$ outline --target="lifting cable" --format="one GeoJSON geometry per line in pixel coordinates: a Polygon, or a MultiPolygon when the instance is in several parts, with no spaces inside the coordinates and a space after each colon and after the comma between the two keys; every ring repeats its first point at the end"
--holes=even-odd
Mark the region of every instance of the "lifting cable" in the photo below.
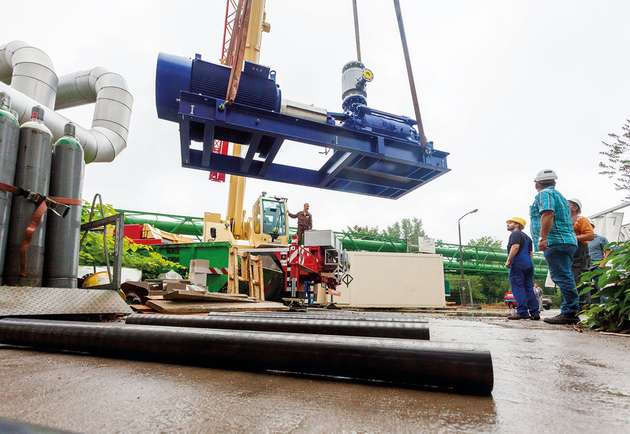
{"type": "Polygon", "coordinates": [[[357,61],[361,62],[360,36],[359,27],[358,15],[357,0],[353,0],[353,6],[354,26],[355,36],[357,56],[357,61]]]}
{"type": "Polygon", "coordinates": [[[427,140],[424,132],[416,89],[411,64],[402,15],[399,0],[393,0],[396,14],[399,31],[405,60],[411,95],[412,97],[418,130],[420,138],[420,143],[422,147],[426,147],[427,140]]]}

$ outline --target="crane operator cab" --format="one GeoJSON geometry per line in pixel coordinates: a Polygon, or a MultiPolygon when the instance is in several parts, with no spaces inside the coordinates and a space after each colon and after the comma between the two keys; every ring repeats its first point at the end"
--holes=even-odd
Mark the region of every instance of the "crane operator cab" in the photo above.
{"type": "Polygon", "coordinates": [[[249,222],[249,239],[252,246],[257,247],[268,245],[273,246],[288,244],[288,221],[287,198],[281,198],[268,196],[263,192],[254,203],[251,214],[252,216],[249,222]]]}

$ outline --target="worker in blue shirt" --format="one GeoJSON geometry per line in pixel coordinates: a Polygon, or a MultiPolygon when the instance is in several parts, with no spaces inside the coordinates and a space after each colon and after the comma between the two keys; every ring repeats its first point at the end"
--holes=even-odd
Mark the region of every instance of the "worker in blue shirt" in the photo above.
{"type": "Polygon", "coordinates": [[[573,324],[578,323],[579,299],[572,270],[573,257],[577,248],[577,241],[573,226],[569,204],[562,194],[555,189],[557,175],[553,170],[547,169],[539,172],[534,180],[535,187],[538,192],[533,203],[530,208],[531,230],[534,245],[539,251],[543,251],[552,279],[560,288],[562,300],[560,314],[551,318],[545,318],[544,321],[551,324],[573,324]]]}
{"type": "Polygon", "coordinates": [[[508,319],[515,320],[525,319],[540,320],[539,305],[538,298],[534,290],[533,283],[534,272],[532,260],[533,247],[531,238],[522,231],[526,224],[525,220],[520,217],[512,217],[506,221],[507,225],[507,230],[511,232],[509,239],[507,248],[508,252],[508,257],[505,265],[510,269],[509,274],[509,279],[512,292],[517,304],[517,313],[509,316],[508,319]]]}
{"type": "Polygon", "coordinates": [[[590,257],[593,264],[596,265],[608,256],[609,251],[606,247],[609,242],[607,238],[596,233],[594,239],[588,242],[588,248],[590,257]]]}

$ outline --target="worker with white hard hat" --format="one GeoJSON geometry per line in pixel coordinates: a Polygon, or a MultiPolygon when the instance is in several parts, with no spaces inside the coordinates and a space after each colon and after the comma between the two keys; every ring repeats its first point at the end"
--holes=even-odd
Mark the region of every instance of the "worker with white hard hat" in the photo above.
{"type": "Polygon", "coordinates": [[[508,254],[506,265],[509,269],[509,279],[512,292],[517,304],[517,310],[515,314],[509,316],[508,319],[515,320],[527,319],[540,320],[540,308],[538,300],[533,287],[534,270],[532,260],[533,244],[531,238],[522,231],[526,225],[525,219],[521,217],[512,217],[506,221],[507,226],[507,230],[511,232],[507,246],[508,254]]]}
{"type": "Polygon", "coordinates": [[[573,324],[578,323],[579,299],[572,270],[573,259],[577,246],[577,239],[573,229],[573,223],[568,202],[560,192],[555,190],[557,175],[552,169],[543,169],[534,178],[535,188],[538,192],[530,209],[531,232],[535,247],[544,253],[552,279],[560,288],[562,299],[560,315],[550,318],[545,318],[545,322],[553,324],[573,324]]]}
{"type": "MultiPolygon", "coordinates": [[[[574,279],[578,286],[582,274],[590,269],[591,264],[588,247],[588,242],[593,240],[595,237],[593,226],[589,219],[581,215],[582,207],[582,202],[578,199],[573,198],[568,200],[571,211],[571,216],[573,223],[573,227],[578,243],[578,247],[574,256],[572,268],[574,279]]],[[[580,305],[590,304],[592,294],[588,293],[580,297],[580,305]]]]}

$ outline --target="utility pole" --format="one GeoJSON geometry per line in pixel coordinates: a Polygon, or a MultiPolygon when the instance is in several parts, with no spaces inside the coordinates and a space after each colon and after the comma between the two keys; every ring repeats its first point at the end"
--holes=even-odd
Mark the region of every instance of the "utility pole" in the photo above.
{"type": "MultiPolygon", "coordinates": [[[[478,212],[478,209],[474,209],[461,216],[458,220],[458,226],[459,248],[460,276],[460,301],[462,305],[465,304],[464,297],[465,289],[464,266],[464,258],[462,240],[461,227],[461,223],[462,219],[468,215],[478,212]]],[[[470,289],[470,303],[473,304],[472,293],[470,289]]]]}

